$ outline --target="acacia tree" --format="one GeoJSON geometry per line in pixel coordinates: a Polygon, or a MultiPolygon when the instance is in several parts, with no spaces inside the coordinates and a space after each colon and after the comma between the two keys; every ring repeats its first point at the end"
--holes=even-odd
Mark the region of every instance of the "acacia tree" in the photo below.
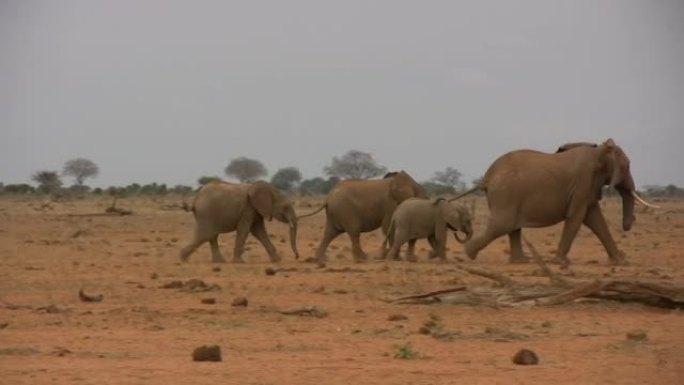
{"type": "Polygon", "coordinates": [[[99,172],[98,166],[92,161],[88,159],[82,158],[72,159],[65,162],[63,169],[63,175],[73,177],[75,181],[78,186],[82,186],[85,180],[89,178],[97,176],[99,172]]]}
{"type": "Polygon", "coordinates": [[[286,191],[292,191],[296,184],[302,180],[302,175],[298,168],[294,167],[286,167],[278,170],[273,176],[271,180],[271,184],[278,189],[286,191]]]}
{"type": "Polygon", "coordinates": [[[41,192],[52,193],[59,189],[62,185],[62,182],[57,171],[42,170],[37,172],[32,175],[31,179],[40,185],[38,188],[41,192]]]}
{"type": "Polygon", "coordinates": [[[247,183],[256,181],[258,179],[267,175],[267,171],[264,165],[260,161],[244,157],[241,157],[232,159],[224,171],[227,176],[237,179],[242,183],[247,183]]]}
{"type": "Polygon", "coordinates": [[[433,182],[456,189],[461,190],[465,187],[465,183],[461,180],[462,176],[461,172],[455,168],[451,167],[447,167],[444,171],[437,171],[431,179],[433,182]]]}
{"type": "Polygon", "coordinates": [[[351,150],[342,156],[333,158],[331,164],[323,169],[325,174],[332,177],[337,177],[341,179],[369,179],[383,174],[387,172],[386,168],[378,164],[371,154],[357,150],[351,150]]]}

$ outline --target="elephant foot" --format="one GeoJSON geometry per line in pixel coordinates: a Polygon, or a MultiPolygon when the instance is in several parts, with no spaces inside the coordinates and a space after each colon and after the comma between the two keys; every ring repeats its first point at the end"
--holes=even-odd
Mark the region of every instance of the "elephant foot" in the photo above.
{"type": "Polygon", "coordinates": [[[610,259],[612,264],[618,266],[625,266],[629,265],[628,261],[626,260],[626,256],[624,252],[620,251],[619,252],[616,256],[611,256],[610,259]]]}
{"type": "Polygon", "coordinates": [[[272,263],[277,263],[281,261],[282,259],[282,257],[278,254],[272,254],[274,255],[269,255],[269,258],[272,263]]]}
{"type": "Polygon", "coordinates": [[[414,255],[408,255],[407,254],[406,259],[409,262],[416,263],[418,260],[416,256],[414,255]]]}
{"type": "Polygon", "coordinates": [[[363,253],[364,254],[360,254],[354,255],[354,260],[356,263],[360,263],[368,261],[369,258],[368,258],[367,254],[363,253]]]}
{"type": "Polygon", "coordinates": [[[464,247],[466,255],[471,259],[469,260],[475,260],[477,257],[479,250],[474,249],[471,247],[468,246],[471,244],[467,243],[466,243],[464,247]]]}
{"type": "Polygon", "coordinates": [[[509,263],[512,264],[525,264],[530,263],[531,259],[529,257],[523,256],[511,256],[509,259],[509,263]]]}
{"type": "Polygon", "coordinates": [[[558,264],[562,267],[567,267],[570,265],[570,261],[567,257],[563,257],[557,256],[547,262],[553,264],[558,264]]]}
{"type": "Polygon", "coordinates": [[[243,264],[246,262],[240,257],[234,257],[231,262],[235,264],[243,264]]]}

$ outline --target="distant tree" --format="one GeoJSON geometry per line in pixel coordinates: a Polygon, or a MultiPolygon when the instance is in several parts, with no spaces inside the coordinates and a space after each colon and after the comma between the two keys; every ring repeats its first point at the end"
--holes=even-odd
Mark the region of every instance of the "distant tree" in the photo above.
{"type": "Polygon", "coordinates": [[[166,184],[157,184],[156,182],[152,182],[154,183],[144,185],[140,187],[140,194],[147,195],[164,195],[168,193],[168,188],[166,184]]]}
{"type": "Polygon", "coordinates": [[[126,196],[134,195],[139,194],[142,187],[139,183],[132,183],[122,188],[126,196]]]}
{"type": "Polygon", "coordinates": [[[471,182],[473,187],[478,186],[482,181],[484,177],[485,176],[479,176],[481,177],[474,178],[471,182]]]}
{"type": "Polygon", "coordinates": [[[260,161],[244,157],[240,157],[231,160],[227,167],[225,169],[225,174],[230,177],[237,179],[242,183],[246,183],[253,182],[267,175],[267,171],[264,165],[260,161]]]}
{"type": "Polygon", "coordinates": [[[320,177],[316,177],[310,179],[304,180],[300,183],[299,188],[300,193],[305,195],[309,195],[326,194],[338,183],[340,179],[336,177],[331,177],[326,180],[326,179],[320,177]]]}
{"type": "Polygon", "coordinates": [[[653,197],[684,197],[684,189],[672,184],[664,186],[658,185],[654,185],[644,186],[646,195],[653,197]]]}
{"type": "Polygon", "coordinates": [[[326,175],[343,179],[369,179],[383,174],[387,172],[386,168],[378,164],[371,154],[356,150],[351,150],[340,157],[334,157],[330,165],[323,168],[323,170],[326,175]]]}
{"type": "Polygon", "coordinates": [[[425,181],[427,182],[420,183],[430,196],[436,196],[440,195],[451,194],[455,192],[454,187],[430,181],[425,181]]]}
{"type": "Polygon", "coordinates": [[[88,178],[94,177],[98,175],[99,171],[98,166],[92,161],[88,159],[82,158],[75,158],[77,159],[68,160],[65,164],[63,168],[63,175],[70,176],[74,178],[77,185],[83,185],[84,181],[88,178]]]}
{"type": "Polygon", "coordinates": [[[169,190],[173,193],[182,195],[187,194],[193,191],[193,188],[189,186],[183,185],[175,185],[174,187],[169,190]]]}
{"type": "Polygon", "coordinates": [[[446,186],[450,187],[455,190],[461,190],[465,188],[465,183],[461,179],[463,174],[458,170],[452,167],[448,167],[442,171],[437,171],[431,179],[432,182],[446,186]]]}
{"type": "Polygon", "coordinates": [[[57,192],[62,185],[62,182],[57,171],[52,171],[42,170],[44,171],[39,171],[33,174],[31,178],[34,181],[39,184],[38,191],[45,193],[53,193],[57,192]]]}
{"type": "Polygon", "coordinates": [[[288,167],[280,169],[275,173],[271,179],[271,184],[278,189],[285,191],[292,191],[297,183],[302,180],[302,175],[298,168],[294,167],[288,167]]]}
{"type": "Polygon", "coordinates": [[[16,194],[27,194],[34,193],[36,189],[32,186],[28,184],[24,183],[20,184],[9,184],[4,186],[2,190],[3,193],[16,194]]]}
{"type": "Polygon", "coordinates": [[[208,183],[216,181],[221,181],[221,177],[220,179],[218,176],[202,176],[198,178],[197,183],[201,186],[203,186],[208,183]]]}

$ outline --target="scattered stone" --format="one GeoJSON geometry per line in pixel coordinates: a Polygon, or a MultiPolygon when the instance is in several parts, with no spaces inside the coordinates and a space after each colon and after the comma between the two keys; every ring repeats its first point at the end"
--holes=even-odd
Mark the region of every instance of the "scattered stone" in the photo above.
{"type": "Polygon", "coordinates": [[[48,305],[48,306],[36,308],[36,311],[52,314],[62,313],[66,311],[66,310],[60,308],[55,305],[48,305]]]}
{"type": "Polygon", "coordinates": [[[408,320],[408,317],[402,314],[393,314],[388,317],[389,322],[390,321],[401,321],[408,320]]]}
{"type": "Polygon", "coordinates": [[[84,292],[83,289],[80,289],[78,294],[81,301],[86,302],[100,302],[104,299],[102,294],[93,295],[89,295],[84,292]]]}
{"type": "Polygon", "coordinates": [[[216,303],[216,299],[214,298],[203,298],[202,300],[201,298],[201,303],[204,304],[214,304],[216,303]]]}
{"type": "Polygon", "coordinates": [[[629,332],[626,334],[626,338],[628,341],[641,342],[647,342],[648,340],[648,335],[646,331],[640,330],[636,330],[629,332]]]}
{"type": "Polygon", "coordinates": [[[512,358],[512,362],[518,365],[536,365],[539,363],[539,359],[536,353],[531,350],[527,349],[522,349],[516,353],[512,358]]]}
{"type": "Polygon", "coordinates": [[[245,307],[248,305],[248,301],[246,297],[240,296],[241,297],[237,297],[232,301],[231,306],[236,307],[245,307]]]}
{"type": "Polygon", "coordinates": [[[298,308],[282,311],[280,311],[280,314],[287,315],[310,316],[308,317],[325,318],[329,314],[325,311],[314,306],[308,306],[306,307],[298,308]]]}
{"type": "Polygon", "coordinates": [[[153,279],[154,280],[158,278],[158,274],[155,272],[154,272],[150,274],[150,279],[153,279]]]}
{"type": "Polygon", "coordinates": [[[159,288],[172,289],[179,289],[186,292],[203,292],[221,290],[221,288],[219,285],[215,284],[210,285],[199,279],[190,279],[189,281],[183,282],[179,280],[175,280],[163,285],[159,288]]]}
{"type": "Polygon", "coordinates": [[[219,272],[221,271],[221,267],[220,266],[216,266],[212,268],[212,271],[215,272],[219,272]]]}
{"type": "Polygon", "coordinates": [[[267,267],[265,270],[265,274],[269,276],[271,276],[275,275],[277,271],[273,268],[271,267],[267,267]]]}
{"type": "Polygon", "coordinates": [[[203,361],[218,362],[222,361],[222,356],[220,347],[217,345],[205,345],[195,349],[192,354],[193,361],[203,361]]]}
{"type": "Polygon", "coordinates": [[[72,353],[70,350],[62,347],[57,347],[56,349],[49,354],[56,356],[61,357],[62,357],[72,353]]]}
{"type": "Polygon", "coordinates": [[[9,327],[9,323],[7,322],[0,322],[0,329],[5,329],[8,325],[9,327]]]}

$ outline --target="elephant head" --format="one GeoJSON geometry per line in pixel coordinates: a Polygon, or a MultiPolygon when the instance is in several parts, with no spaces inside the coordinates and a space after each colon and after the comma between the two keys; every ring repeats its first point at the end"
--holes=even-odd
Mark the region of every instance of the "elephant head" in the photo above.
{"type": "Polygon", "coordinates": [[[460,243],[464,243],[470,240],[473,234],[472,220],[470,212],[464,207],[449,203],[445,198],[439,198],[435,200],[434,204],[438,209],[439,220],[444,221],[446,227],[454,232],[455,239],[460,243]],[[459,231],[463,232],[466,235],[464,239],[458,236],[459,231]]]}
{"type": "Polygon", "coordinates": [[[427,199],[429,197],[426,190],[407,173],[403,170],[396,172],[389,172],[382,178],[390,180],[390,184],[389,188],[390,198],[398,204],[409,198],[415,197],[427,199]]]}
{"type": "Polygon", "coordinates": [[[270,221],[274,218],[280,222],[289,224],[289,230],[291,248],[297,260],[299,257],[296,243],[297,235],[297,218],[292,204],[285,194],[278,190],[268,183],[262,181],[258,181],[250,185],[248,192],[249,203],[259,215],[270,221]]]}
{"type": "Polygon", "coordinates": [[[635,200],[645,205],[652,207],[657,207],[650,204],[641,199],[636,192],[635,183],[630,171],[630,161],[624,152],[612,139],[609,139],[599,145],[585,142],[569,143],[559,147],[557,152],[564,152],[579,147],[591,147],[596,148],[599,154],[597,164],[595,168],[597,184],[597,196],[600,196],[600,191],[602,187],[606,185],[614,188],[620,193],[622,200],[623,222],[623,230],[629,231],[635,219],[634,212],[635,200]]]}

